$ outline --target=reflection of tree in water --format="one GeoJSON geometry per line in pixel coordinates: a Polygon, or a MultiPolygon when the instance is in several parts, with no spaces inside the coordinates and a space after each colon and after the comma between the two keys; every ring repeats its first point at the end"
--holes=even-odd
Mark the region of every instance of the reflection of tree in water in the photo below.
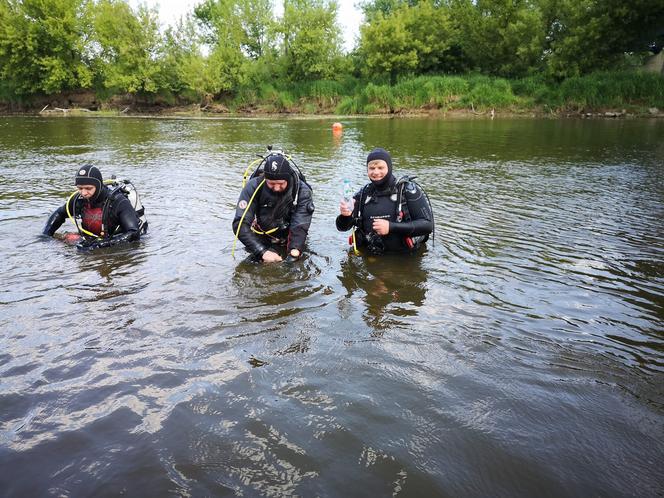
{"type": "Polygon", "coordinates": [[[350,255],[342,264],[339,278],[347,291],[346,297],[351,298],[359,293],[364,301],[365,305],[363,317],[368,326],[374,329],[373,336],[381,336],[386,328],[395,325],[408,325],[407,317],[416,316],[425,299],[427,274],[422,268],[420,256],[390,255],[378,257],[357,257],[350,255]]]}

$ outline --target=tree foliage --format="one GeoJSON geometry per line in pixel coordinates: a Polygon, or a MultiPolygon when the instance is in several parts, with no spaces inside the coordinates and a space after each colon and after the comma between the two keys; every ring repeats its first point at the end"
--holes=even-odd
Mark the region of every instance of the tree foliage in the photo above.
{"type": "Polygon", "coordinates": [[[435,7],[432,0],[422,0],[415,8],[404,2],[387,16],[380,11],[376,13],[371,23],[364,24],[361,29],[361,42],[360,51],[363,56],[364,71],[367,76],[376,75],[388,76],[391,82],[395,82],[397,76],[415,72],[419,74],[444,70],[455,64],[451,59],[451,50],[458,42],[458,28],[452,20],[448,10],[435,7]]]}
{"type": "Polygon", "coordinates": [[[382,13],[378,13],[372,23],[361,26],[361,51],[364,61],[364,74],[368,76],[374,75],[378,76],[387,75],[392,83],[396,80],[397,75],[412,72],[418,65],[418,54],[412,42],[410,34],[407,29],[405,16],[394,14],[385,18],[382,13]]]}
{"type": "Polygon", "coordinates": [[[417,5],[418,0],[365,0],[359,4],[360,7],[367,21],[371,23],[380,15],[383,17],[388,17],[393,14],[396,10],[404,5],[412,6],[417,5]]]}
{"type": "Polygon", "coordinates": [[[524,75],[538,66],[543,53],[545,37],[544,25],[541,11],[533,6],[530,0],[479,0],[475,2],[467,0],[456,4],[455,10],[462,25],[461,47],[470,67],[483,73],[511,77],[524,75]]]}
{"type": "MultiPolygon", "coordinates": [[[[368,105],[390,100],[379,100],[382,81],[396,82],[410,76],[472,72],[495,77],[523,77],[537,75],[558,81],[622,66],[626,60],[637,60],[664,31],[664,2],[648,0],[403,0],[365,0],[360,4],[365,16],[356,50],[344,56],[335,0],[283,0],[283,14],[277,17],[270,0],[201,0],[190,15],[171,28],[160,28],[156,11],[143,6],[133,9],[126,0],[0,0],[0,99],[28,99],[32,96],[89,89],[107,94],[112,93],[185,95],[193,99],[209,94],[235,96],[274,92],[274,83],[295,86],[316,80],[342,82],[353,74],[375,84],[367,89],[368,105]]],[[[298,93],[275,100],[275,107],[287,109],[298,93]]]]}
{"type": "Polygon", "coordinates": [[[282,37],[282,51],[283,63],[287,71],[287,75],[292,81],[328,78],[334,74],[336,60],[340,55],[340,48],[342,44],[340,30],[336,22],[337,6],[335,1],[315,0],[285,0],[283,17],[277,28],[282,37]]]}
{"type": "Polygon", "coordinates": [[[628,2],[617,0],[540,0],[539,6],[546,21],[545,29],[547,34],[548,46],[545,53],[547,69],[553,74],[562,77],[579,75],[598,70],[609,69],[620,63],[626,52],[644,52],[648,44],[664,31],[664,2],[655,2],[643,0],[632,0],[628,2]]]}
{"type": "Polygon", "coordinates": [[[89,34],[89,21],[86,0],[0,0],[0,77],[6,90],[18,96],[39,93],[55,93],[71,89],[91,87],[93,75],[86,56],[86,39],[89,34]]]}
{"type": "Polygon", "coordinates": [[[156,11],[140,6],[136,14],[124,0],[99,0],[95,6],[93,19],[95,47],[98,51],[96,55],[97,66],[105,87],[119,91],[132,93],[157,91],[161,84],[160,77],[160,66],[157,60],[161,42],[159,34],[156,11]]]}
{"type": "Polygon", "coordinates": [[[194,8],[194,16],[202,28],[207,42],[213,46],[224,45],[236,47],[245,55],[253,59],[257,59],[266,53],[274,45],[274,29],[273,10],[270,0],[206,0],[194,8]]]}
{"type": "Polygon", "coordinates": [[[200,95],[213,92],[213,85],[207,57],[203,56],[201,49],[200,36],[197,32],[193,18],[189,16],[184,19],[180,20],[174,28],[168,28],[164,34],[164,40],[161,51],[161,75],[166,89],[174,94],[190,93],[196,95],[200,95]]]}

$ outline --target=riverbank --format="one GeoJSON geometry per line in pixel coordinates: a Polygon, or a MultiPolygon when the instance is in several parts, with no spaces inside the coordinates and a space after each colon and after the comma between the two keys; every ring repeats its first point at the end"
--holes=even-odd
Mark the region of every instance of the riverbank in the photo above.
{"type": "Polygon", "coordinates": [[[70,115],[75,114],[105,115],[234,116],[288,115],[430,115],[447,117],[502,116],[557,117],[597,117],[610,118],[662,116],[664,108],[664,78],[652,73],[627,72],[596,73],[555,82],[539,76],[512,80],[479,75],[451,76],[424,76],[402,79],[394,85],[367,82],[352,78],[336,81],[326,80],[279,85],[268,84],[239,88],[234,92],[214,97],[210,95],[134,94],[116,95],[101,100],[91,89],[55,95],[35,97],[28,101],[0,104],[0,114],[70,115]]]}
{"type": "Polygon", "coordinates": [[[0,116],[78,117],[99,118],[137,117],[164,118],[218,119],[231,118],[268,118],[278,116],[286,118],[311,118],[324,117],[336,120],[351,116],[360,117],[406,118],[428,116],[433,118],[450,119],[480,119],[515,118],[534,119],[538,118],[603,119],[621,119],[664,118],[664,110],[655,107],[630,109],[631,110],[610,108],[571,110],[567,109],[555,110],[541,108],[519,109],[491,109],[487,110],[461,109],[442,110],[438,109],[403,109],[396,112],[384,112],[369,114],[341,114],[333,112],[308,113],[299,111],[273,111],[259,108],[232,110],[217,107],[207,108],[198,104],[191,104],[184,106],[140,106],[129,109],[106,107],[100,110],[93,110],[77,107],[64,108],[58,107],[52,108],[13,110],[0,106],[0,116]]]}

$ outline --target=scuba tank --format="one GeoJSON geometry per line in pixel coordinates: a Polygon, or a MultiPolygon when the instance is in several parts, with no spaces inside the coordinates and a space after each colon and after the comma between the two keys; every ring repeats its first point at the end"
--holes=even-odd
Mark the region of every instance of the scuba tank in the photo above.
{"type": "Polygon", "coordinates": [[[129,179],[118,180],[115,176],[112,176],[110,182],[106,184],[112,189],[109,199],[118,193],[125,195],[134,209],[139,220],[139,233],[147,233],[148,223],[145,214],[145,209],[140,199],[140,196],[136,188],[129,179]]]}
{"type": "MultiPolygon", "coordinates": [[[[429,198],[426,192],[415,180],[416,176],[411,176],[405,175],[398,179],[395,188],[397,192],[396,222],[408,221],[411,219],[406,198],[405,199],[404,190],[407,184],[411,183],[417,186],[422,192],[425,198],[432,217],[432,222],[433,226],[432,233],[432,238],[435,245],[435,220],[433,212],[433,207],[429,198]]],[[[408,236],[404,238],[404,243],[409,250],[414,250],[429,239],[429,234],[412,237],[408,236]]]]}

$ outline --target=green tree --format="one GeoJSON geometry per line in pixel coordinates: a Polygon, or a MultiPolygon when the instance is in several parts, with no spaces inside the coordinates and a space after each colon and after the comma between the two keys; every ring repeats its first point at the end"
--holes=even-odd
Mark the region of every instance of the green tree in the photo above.
{"type": "Polygon", "coordinates": [[[362,11],[367,22],[371,22],[380,14],[383,18],[388,17],[393,14],[396,10],[404,5],[413,6],[417,4],[419,0],[366,0],[358,4],[362,11]]]}
{"type": "Polygon", "coordinates": [[[125,0],[99,0],[95,6],[93,20],[97,70],[105,87],[116,91],[134,93],[156,93],[164,83],[162,79],[161,65],[158,59],[161,52],[161,37],[159,32],[156,11],[143,6],[135,13],[125,0]]]}
{"type": "Polygon", "coordinates": [[[238,48],[248,57],[255,59],[263,55],[274,46],[274,28],[272,4],[269,0],[207,0],[194,8],[194,16],[203,30],[206,42],[213,47],[222,44],[238,48]]]}
{"type": "Polygon", "coordinates": [[[341,32],[336,20],[338,4],[334,1],[320,0],[284,0],[284,14],[278,29],[282,36],[282,53],[287,76],[292,80],[302,80],[323,79],[333,77],[337,71],[340,61],[342,41],[341,32]]]}
{"type": "Polygon", "coordinates": [[[554,76],[565,77],[587,73],[595,70],[610,69],[621,62],[627,52],[642,52],[647,50],[647,46],[664,27],[664,2],[660,1],[633,0],[626,2],[619,0],[538,0],[546,22],[547,43],[546,63],[549,70],[554,76]]]}
{"type": "Polygon", "coordinates": [[[405,16],[396,14],[384,17],[382,13],[378,13],[371,23],[365,24],[360,27],[360,60],[363,66],[363,72],[367,77],[378,76],[387,76],[393,85],[398,75],[411,72],[418,66],[418,55],[408,30],[405,16]]]}
{"type": "Polygon", "coordinates": [[[458,27],[452,19],[448,7],[436,7],[432,0],[424,0],[413,6],[403,3],[386,17],[379,11],[371,21],[361,26],[360,59],[366,76],[379,75],[389,77],[391,84],[396,81],[397,76],[412,73],[420,73],[451,70],[459,65],[452,50],[458,43],[458,27]]]}
{"type": "Polygon", "coordinates": [[[41,92],[50,94],[72,89],[87,88],[92,85],[93,77],[86,54],[86,40],[90,29],[85,16],[87,0],[0,0],[0,79],[5,92],[11,97],[25,96],[41,92]]]}
{"type": "Polygon", "coordinates": [[[438,71],[444,72],[454,70],[458,65],[457,56],[454,51],[459,43],[459,26],[452,18],[451,10],[445,6],[435,6],[433,0],[422,0],[415,6],[403,6],[400,10],[404,11],[406,26],[418,56],[417,73],[424,73],[438,71]]]}
{"type": "Polygon", "coordinates": [[[196,29],[195,23],[192,17],[188,16],[178,22],[174,28],[169,27],[164,34],[161,61],[162,67],[161,71],[166,88],[176,94],[191,92],[199,96],[212,91],[213,85],[207,60],[202,54],[201,49],[200,37],[196,29]]]}
{"type": "Polygon", "coordinates": [[[207,0],[194,8],[194,16],[203,31],[205,40],[210,47],[210,54],[208,58],[209,92],[216,94],[233,90],[246,83],[251,65],[250,61],[264,57],[274,51],[274,23],[272,17],[272,8],[269,0],[207,0]]]}
{"type": "Polygon", "coordinates": [[[239,9],[244,33],[245,37],[243,47],[246,52],[251,58],[256,59],[265,55],[274,48],[275,27],[274,22],[272,4],[270,0],[244,0],[240,2],[239,9]]]}
{"type": "Polygon", "coordinates": [[[523,76],[540,65],[545,43],[545,25],[541,10],[530,0],[463,0],[455,3],[455,13],[461,24],[461,46],[470,66],[479,70],[483,73],[510,77],[523,76]]]}

